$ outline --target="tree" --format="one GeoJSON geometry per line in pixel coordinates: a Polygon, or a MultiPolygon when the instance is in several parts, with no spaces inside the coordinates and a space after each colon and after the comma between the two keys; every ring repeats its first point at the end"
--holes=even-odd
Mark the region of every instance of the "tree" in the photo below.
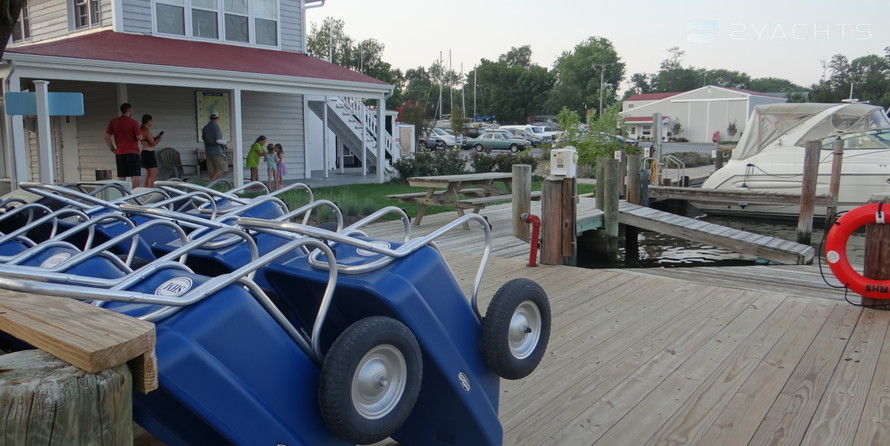
{"type": "Polygon", "coordinates": [[[450,120],[451,128],[455,133],[457,135],[465,135],[465,126],[466,120],[462,108],[456,105],[452,111],[450,120]]]}
{"type": "Polygon", "coordinates": [[[763,78],[756,78],[751,80],[749,88],[754,91],[765,93],[771,93],[780,92],[785,93],[800,92],[805,90],[804,88],[788,80],[774,77],[767,77],[763,78]]]}
{"type": "Polygon", "coordinates": [[[672,118],[672,123],[671,127],[672,135],[673,137],[677,137],[681,135],[684,131],[685,130],[683,127],[679,118],[672,118]]]}
{"type": "Polygon", "coordinates": [[[620,59],[612,44],[608,39],[597,37],[590,37],[584,41],[576,45],[573,50],[563,52],[554,64],[555,82],[547,101],[547,108],[551,110],[560,110],[565,107],[582,115],[586,114],[587,109],[598,108],[601,91],[604,107],[617,102],[616,91],[625,75],[625,65],[620,59]],[[601,74],[599,70],[603,70],[603,84],[611,84],[611,89],[601,85],[601,74]]]}
{"type": "Polygon", "coordinates": [[[398,121],[407,124],[413,125],[415,129],[415,142],[420,138],[422,134],[427,132],[431,127],[432,121],[426,118],[424,109],[422,105],[418,103],[408,100],[399,107],[397,107],[398,113],[398,121]]]}
{"type": "Polygon", "coordinates": [[[728,124],[727,130],[727,134],[732,138],[736,135],[738,130],[736,121],[735,120],[728,124]]]}
{"type": "Polygon", "coordinates": [[[574,140],[578,136],[579,130],[580,119],[577,112],[564,107],[556,116],[556,120],[559,124],[562,130],[566,131],[568,135],[567,140],[574,140]]]}
{"type": "Polygon", "coordinates": [[[750,89],[751,79],[748,74],[741,72],[723,69],[714,69],[712,70],[706,70],[703,77],[703,85],[713,85],[727,88],[750,89]]]}
{"type": "MultiPolygon", "coordinates": [[[[502,123],[527,123],[529,116],[540,113],[545,105],[546,95],[552,84],[552,76],[547,69],[531,63],[531,49],[527,45],[519,48],[514,48],[499,57],[497,62],[484,59],[467,77],[468,82],[474,79],[478,85],[478,95],[483,108],[479,113],[485,115],[493,115],[502,123]]],[[[467,90],[473,90],[474,84],[468,83],[467,90]]]]}
{"type": "Polygon", "coordinates": [[[11,37],[25,0],[3,0],[0,6],[0,58],[5,52],[5,48],[11,37]]]}
{"type": "Polygon", "coordinates": [[[831,74],[827,79],[823,79],[811,87],[814,101],[833,103],[850,97],[885,107],[890,106],[890,61],[887,56],[868,55],[849,61],[846,56],[838,54],[832,57],[828,65],[831,74]]]}

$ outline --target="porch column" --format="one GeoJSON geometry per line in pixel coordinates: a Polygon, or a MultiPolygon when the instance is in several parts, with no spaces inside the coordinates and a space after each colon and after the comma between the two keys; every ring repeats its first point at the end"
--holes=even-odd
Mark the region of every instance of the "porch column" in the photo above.
{"type": "Polygon", "coordinates": [[[233,133],[231,134],[234,144],[234,160],[232,160],[233,166],[233,182],[235,189],[244,185],[243,171],[244,167],[243,160],[243,145],[242,110],[241,89],[234,89],[232,92],[232,117],[231,128],[233,133]]]}
{"type": "Polygon", "coordinates": [[[329,131],[328,126],[328,115],[329,99],[327,95],[324,98],[323,117],[322,115],[323,127],[322,141],[323,149],[323,160],[324,178],[328,178],[329,174],[329,144],[328,135],[329,131]]]}
{"type": "MultiPolygon", "coordinates": [[[[25,143],[24,130],[24,120],[22,115],[12,115],[7,122],[9,123],[10,149],[9,153],[10,157],[9,163],[12,189],[17,189],[19,183],[30,179],[28,169],[28,162],[25,143]]],[[[20,76],[13,73],[9,79],[7,92],[20,92],[20,76]]]]}
{"type": "Polygon", "coordinates": [[[386,152],[384,136],[386,132],[385,125],[385,105],[386,101],[384,95],[382,94],[378,97],[377,118],[377,128],[378,132],[377,139],[377,183],[380,184],[384,183],[385,179],[386,160],[385,156],[386,152]]]}
{"type": "Polygon", "coordinates": [[[39,181],[45,184],[54,184],[54,171],[51,142],[52,135],[50,125],[48,105],[48,87],[49,81],[43,80],[34,80],[35,88],[37,120],[37,126],[39,181]]]}

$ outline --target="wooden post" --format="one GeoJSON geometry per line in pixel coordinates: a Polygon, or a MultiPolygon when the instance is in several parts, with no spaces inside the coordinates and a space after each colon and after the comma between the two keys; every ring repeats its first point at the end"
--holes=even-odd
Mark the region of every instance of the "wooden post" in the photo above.
{"type": "Polygon", "coordinates": [[[542,214],[541,218],[542,222],[541,227],[541,256],[540,263],[547,265],[562,265],[563,260],[562,256],[561,235],[562,207],[563,200],[562,197],[562,178],[558,177],[549,177],[543,181],[542,186],[541,209],[542,214]]]}
{"type": "Polygon", "coordinates": [[[618,164],[617,160],[609,158],[599,158],[598,165],[603,165],[603,178],[598,179],[598,189],[602,187],[602,200],[596,203],[598,209],[604,211],[603,221],[604,227],[602,231],[605,237],[605,252],[603,253],[609,262],[617,261],[619,224],[618,219],[618,164]]]}
{"type": "Polygon", "coordinates": [[[626,198],[627,202],[634,204],[640,204],[641,184],[641,176],[640,172],[641,160],[641,155],[628,155],[628,161],[627,165],[629,166],[627,173],[627,191],[626,198]]]}
{"type": "Polygon", "coordinates": [[[715,162],[715,170],[720,170],[723,166],[723,151],[718,147],[720,146],[715,144],[716,149],[715,150],[716,155],[715,162]]]}
{"type": "Polygon", "coordinates": [[[832,146],[833,152],[832,167],[829,188],[829,193],[835,200],[833,206],[828,206],[826,210],[825,223],[826,228],[830,227],[830,222],[833,220],[837,210],[837,202],[839,193],[843,158],[843,141],[838,138],[834,141],[832,146]]]}
{"type": "Polygon", "coordinates": [[[818,177],[819,154],[821,146],[819,141],[808,141],[806,144],[800,202],[800,213],[797,230],[797,242],[803,244],[810,244],[813,224],[815,197],[816,188],[818,177]]]}
{"type": "Polygon", "coordinates": [[[530,225],[521,218],[522,214],[530,213],[531,207],[531,165],[523,164],[517,164],[512,166],[512,187],[513,199],[512,203],[513,229],[512,235],[526,242],[530,242],[530,225]]]}
{"type": "Polygon", "coordinates": [[[626,184],[627,168],[628,165],[627,160],[627,156],[626,149],[620,149],[619,172],[619,198],[626,198],[627,194],[626,184]]]}
{"type": "Polygon", "coordinates": [[[577,225],[577,199],[576,178],[573,177],[569,178],[563,178],[562,183],[561,244],[561,250],[563,258],[563,265],[577,266],[577,235],[576,231],[577,225]]]}
{"type": "Polygon", "coordinates": [[[596,183],[594,193],[595,200],[597,208],[599,208],[599,203],[603,201],[603,185],[602,180],[604,176],[603,169],[603,163],[597,162],[596,169],[595,167],[596,183]]]}
{"type": "MultiPolygon", "coordinates": [[[[866,226],[866,233],[864,263],[863,276],[871,279],[884,280],[890,279],[890,224],[883,224],[871,223],[866,226]]],[[[890,194],[873,194],[868,201],[871,203],[883,203],[887,204],[885,212],[890,212],[890,194]]],[[[886,304],[883,299],[863,298],[862,305],[873,306],[886,304]]]]}
{"type": "Polygon", "coordinates": [[[4,441],[9,444],[62,444],[79,445],[102,444],[133,444],[132,403],[132,379],[128,367],[124,364],[94,373],[88,373],[41,350],[26,350],[0,356],[0,417],[4,441]]]}

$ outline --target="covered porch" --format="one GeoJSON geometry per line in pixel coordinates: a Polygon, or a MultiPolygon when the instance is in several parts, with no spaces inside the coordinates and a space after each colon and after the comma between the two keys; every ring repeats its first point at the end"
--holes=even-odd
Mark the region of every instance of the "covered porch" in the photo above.
{"type": "MultiPolygon", "coordinates": [[[[7,115],[2,124],[2,156],[0,160],[0,181],[8,191],[22,181],[57,183],[95,180],[96,170],[113,170],[114,159],[103,142],[104,131],[109,120],[119,115],[118,106],[125,101],[134,105],[133,119],[139,120],[143,114],[152,114],[155,132],[165,130],[165,136],[158,148],[171,147],[177,150],[184,165],[196,165],[201,129],[206,123],[211,105],[221,113],[221,123],[232,154],[230,178],[235,184],[244,184],[244,156],[260,134],[284,146],[289,181],[312,179],[313,174],[310,161],[311,156],[335,156],[322,147],[311,147],[310,132],[329,132],[307,126],[306,117],[311,114],[309,97],[344,97],[371,100],[385,113],[386,99],[393,87],[378,80],[303,54],[200,42],[186,41],[104,31],[61,41],[7,49],[0,70],[4,93],[44,88],[49,92],[81,92],[84,98],[84,116],[52,116],[48,130],[39,126],[40,119],[31,116],[7,115]],[[49,144],[38,144],[40,138],[49,140],[49,144]],[[132,51],[131,48],[146,48],[150,51],[132,51]]],[[[371,133],[371,124],[377,141],[385,141],[384,113],[375,114],[376,122],[367,123],[362,132],[371,133]]],[[[367,148],[378,159],[385,159],[383,143],[367,148]]],[[[373,181],[384,182],[384,169],[378,169],[373,181]]],[[[324,126],[336,133],[336,127],[325,121],[324,126]]]]}

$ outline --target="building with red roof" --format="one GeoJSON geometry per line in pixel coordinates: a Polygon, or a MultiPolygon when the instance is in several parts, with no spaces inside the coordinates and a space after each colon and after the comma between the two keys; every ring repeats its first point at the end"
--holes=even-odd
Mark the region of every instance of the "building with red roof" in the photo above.
{"type": "Polygon", "coordinates": [[[662,115],[661,134],[663,141],[667,141],[671,138],[684,138],[692,142],[712,142],[716,131],[720,140],[737,140],[744,130],[748,118],[755,105],[785,102],[785,98],[747,90],[712,86],[706,86],[685,92],[651,93],[632,95],[623,101],[621,114],[629,128],[629,135],[643,141],[657,139],[658,126],[654,125],[653,119],[656,114],[662,115]],[[674,136],[672,129],[678,124],[682,131],[674,136]],[[729,135],[728,130],[733,125],[736,131],[735,135],[729,135]]]}
{"type": "MultiPolygon", "coordinates": [[[[150,113],[155,131],[165,130],[160,146],[177,149],[184,165],[197,164],[203,126],[209,121],[209,106],[220,113],[220,123],[232,155],[231,180],[242,184],[244,156],[259,134],[283,145],[289,180],[310,178],[314,169],[327,171],[336,166],[338,150],[348,144],[357,156],[366,145],[368,164],[388,157],[394,141],[384,130],[385,101],[394,86],[306,54],[306,9],[323,5],[323,1],[264,0],[247,2],[242,11],[226,2],[215,2],[216,8],[207,8],[208,2],[193,0],[144,2],[135,0],[72,2],[52,0],[42,2],[27,2],[0,65],[4,94],[45,88],[47,93],[70,92],[83,94],[83,116],[49,116],[49,132],[39,131],[36,117],[12,115],[4,119],[0,176],[14,185],[22,181],[61,183],[93,180],[97,170],[114,169],[115,161],[103,140],[107,122],[118,115],[120,103],[132,103],[134,120],[150,113]],[[340,119],[339,98],[356,98],[373,101],[384,113],[362,116],[362,126],[332,122],[340,119]],[[51,135],[50,144],[39,144],[39,135],[51,135]],[[367,134],[373,142],[363,144],[361,134],[367,134]],[[315,137],[331,133],[332,138],[315,137]],[[318,124],[328,115],[327,124],[318,124]]],[[[353,110],[362,100],[348,100],[352,116],[369,110],[353,110]]],[[[385,169],[377,169],[380,182],[385,169]]]]}

